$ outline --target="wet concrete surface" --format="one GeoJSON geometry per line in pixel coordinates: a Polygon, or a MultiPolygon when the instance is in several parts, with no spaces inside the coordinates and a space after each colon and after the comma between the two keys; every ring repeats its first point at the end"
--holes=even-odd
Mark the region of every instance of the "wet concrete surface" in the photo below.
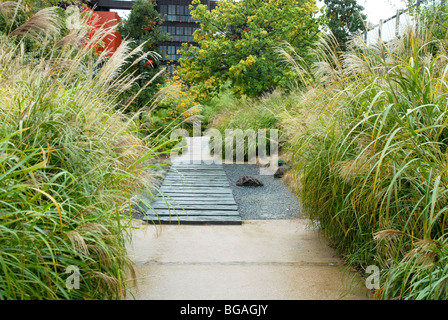
{"type": "Polygon", "coordinates": [[[311,229],[308,219],[295,219],[291,220],[248,220],[237,226],[151,225],[141,222],[138,229],[133,231],[133,239],[127,250],[135,264],[137,279],[137,287],[131,287],[129,299],[171,300],[250,300],[254,299],[289,300],[368,299],[367,290],[362,279],[357,274],[343,266],[342,261],[326,243],[318,231],[311,229]]]}

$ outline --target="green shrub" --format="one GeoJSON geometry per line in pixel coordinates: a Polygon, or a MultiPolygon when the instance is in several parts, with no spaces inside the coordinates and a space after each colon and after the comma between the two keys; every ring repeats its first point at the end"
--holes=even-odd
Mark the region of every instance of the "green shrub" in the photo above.
{"type": "MultiPolygon", "coordinates": [[[[241,129],[242,131],[251,130],[256,134],[261,130],[266,130],[266,135],[267,139],[266,146],[266,152],[269,156],[270,150],[270,129],[281,129],[280,124],[280,115],[290,109],[294,103],[298,93],[291,93],[287,95],[279,90],[264,95],[258,98],[250,98],[244,97],[240,98],[236,98],[230,90],[227,90],[203,105],[203,114],[206,121],[206,126],[217,129],[222,133],[223,139],[222,144],[223,156],[225,153],[225,134],[226,130],[236,130],[241,129]]],[[[248,161],[248,139],[246,139],[244,147],[244,160],[248,161]]],[[[279,130],[279,148],[281,149],[284,143],[284,138],[279,130]]],[[[236,152],[237,146],[234,138],[233,147],[234,161],[236,158],[236,152]]],[[[258,138],[254,147],[258,155],[258,138]]]]}

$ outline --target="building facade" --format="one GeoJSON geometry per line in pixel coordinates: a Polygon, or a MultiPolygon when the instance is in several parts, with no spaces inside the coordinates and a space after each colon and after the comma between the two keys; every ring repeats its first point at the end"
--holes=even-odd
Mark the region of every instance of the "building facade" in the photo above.
{"type": "MultiPolygon", "coordinates": [[[[161,27],[163,31],[171,35],[170,39],[161,43],[160,48],[163,53],[161,63],[168,66],[169,71],[172,71],[178,63],[180,56],[179,51],[182,47],[183,43],[195,44],[193,36],[193,32],[199,27],[195,20],[191,17],[189,6],[193,0],[157,0],[157,10],[161,15],[164,21],[161,27]]],[[[90,3],[95,6],[97,11],[124,10],[131,10],[134,1],[102,0],[91,0],[90,3]]],[[[201,0],[201,3],[207,5],[210,10],[216,7],[217,0],[201,0]]]]}

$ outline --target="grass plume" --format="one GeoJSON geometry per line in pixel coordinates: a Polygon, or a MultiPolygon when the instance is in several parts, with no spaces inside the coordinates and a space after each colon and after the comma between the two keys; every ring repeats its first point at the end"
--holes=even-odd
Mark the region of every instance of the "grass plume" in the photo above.
{"type": "MultiPolygon", "coordinates": [[[[64,15],[55,8],[47,8],[40,11],[12,31],[0,32],[0,108],[0,271],[0,299],[117,299],[125,297],[127,279],[133,275],[133,267],[126,255],[125,244],[128,239],[129,221],[123,217],[123,209],[133,205],[131,197],[151,184],[152,171],[149,164],[156,147],[139,137],[137,124],[119,111],[119,93],[126,89],[134,79],[121,77],[123,62],[129,55],[139,55],[139,50],[129,51],[126,40],[110,59],[104,53],[97,54],[91,48],[110,32],[101,28],[91,40],[85,37],[85,29],[64,29],[64,15]],[[68,266],[78,267],[80,274],[80,289],[73,290],[66,287],[68,266]]],[[[1,11],[19,8],[9,1],[0,6],[1,11]]]]}

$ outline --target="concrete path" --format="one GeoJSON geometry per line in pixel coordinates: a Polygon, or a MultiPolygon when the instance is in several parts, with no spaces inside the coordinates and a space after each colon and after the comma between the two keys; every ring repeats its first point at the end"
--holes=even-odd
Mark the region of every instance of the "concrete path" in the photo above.
{"type": "MultiPolygon", "coordinates": [[[[242,225],[235,226],[205,225],[151,225],[142,221],[133,232],[133,239],[127,250],[135,264],[138,286],[132,288],[131,292],[136,299],[221,300],[243,300],[266,299],[273,300],[306,299],[367,299],[367,291],[359,277],[354,273],[343,269],[342,262],[320,236],[319,232],[309,228],[309,221],[305,219],[294,220],[259,220],[243,221],[242,225]]],[[[210,159],[207,137],[195,137],[188,140],[191,152],[177,158],[176,163],[198,159],[205,160],[210,159]]]]}
{"type": "Polygon", "coordinates": [[[142,224],[140,229],[134,232],[132,245],[128,248],[135,265],[139,285],[131,290],[136,299],[223,300],[238,300],[267,299],[273,300],[306,299],[367,299],[367,291],[359,277],[350,271],[344,270],[342,262],[320,236],[319,232],[308,229],[308,219],[292,220],[246,221],[240,226],[214,226],[162,225],[157,226],[142,224]]]}

